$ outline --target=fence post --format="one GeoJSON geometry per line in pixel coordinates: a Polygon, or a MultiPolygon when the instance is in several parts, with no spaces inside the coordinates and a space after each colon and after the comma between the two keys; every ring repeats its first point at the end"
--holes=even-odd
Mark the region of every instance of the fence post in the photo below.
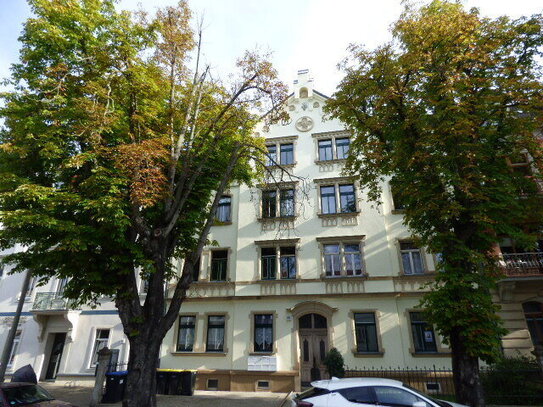
{"type": "Polygon", "coordinates": [[[112,352],[106,346],[98,352],[98,361],[96,373],[95,384],[92,392],[89,407],[96,407],[100,401],[102,396],[104,380],[105,380],[105,375],[108,369],[108,365],[111,357],[112,352]]]}

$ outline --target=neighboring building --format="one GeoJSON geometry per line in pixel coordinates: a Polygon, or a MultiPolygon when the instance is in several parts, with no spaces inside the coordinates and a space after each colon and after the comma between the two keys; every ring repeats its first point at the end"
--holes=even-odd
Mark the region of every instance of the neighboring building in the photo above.
{"type": "MultiPolygon", "coordinates": [[[[161,354],[161,368],[197,368],[199,389],[290,391],[318,376],[327,375],[321,361],[332,346],[340,351],[349,367],[404,367],[425,366],[450,367],[450,353],[416,306],[422,295],[421,286],[432,279],[438,257],[416,246],[402,222],[401,203],[394,201],[389,185],[383,185],[383,204],[373,208],[354,179],[341,175],[351,136],[337,120],[324,120],[322,109],[327,97],[314,90],[308,71],[300,71],[294,85],[294,92],[284,104],[291,119],[269,127],[261,126],[258,131],[268,144],[270,171],[269,182],[257,188],[233,185],[221,200],[210,239],[219,242],[219,247],[207,247],[202,254],[197,278],[181,310],[179,319],[164,339],[161,354]],[[293,176],[285,175],[281,169],[287,169],[293,176]]],[[[101,309],[70,311],[61,296],[63,282],[54,280],[45,286],[35,288],[25,311],[13,363],[13,369],[31,362],[41,379],[52,377],[79,383],[92,380],[94,355],[105,344],[118,351],[118,361],[126,362],[128,345],[112,302],[103,302],[101,309]]],[[[501,283],[495,299],[503,304],[502,316],[511,332],[504,339],[504,349],[510,354],[530,351],[535,343],[542,340],[543,269],[540,253],[530,253],[537,265],[528,269],[529,262],[513,261],[504,254],[504,264],[510,276],[501,283]],[[529,270],[521,277],[519,270],[529,270]]],[[[0,282],[0,316],[5,317],[0,329],[0,347],[3,343],[23,276],[4,277],[0,282]]]]}

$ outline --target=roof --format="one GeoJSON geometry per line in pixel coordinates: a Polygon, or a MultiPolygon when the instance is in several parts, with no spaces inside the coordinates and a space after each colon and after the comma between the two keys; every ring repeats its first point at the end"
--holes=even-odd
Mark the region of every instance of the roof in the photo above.
{"type": "Polygon", "coordinates": [[[330,390],[353,387],[354,386],[374,386],[379,385],[402,386],[402,382],[395,380],[390,379],[374,378],[346,378],[342,379],[334,378],[330,380],[322,380],[313,382],[310,384],[314,387],[324,388],[330,390]]]}

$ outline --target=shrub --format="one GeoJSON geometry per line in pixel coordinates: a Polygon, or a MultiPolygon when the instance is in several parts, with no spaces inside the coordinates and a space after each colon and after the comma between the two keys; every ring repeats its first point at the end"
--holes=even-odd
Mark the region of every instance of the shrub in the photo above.
{"type": "Polygon", "coordinates": [[[486,403],[491,404],[530,405],[543,405],[543,384],[541,378],[541,371],[536,361],[527,357],[521,356],[515,357],[504,357],[496,363],[489,366],[481,371],[481,377],[486,396],[486,403]]]}
{"type": "Polygon", "coordinates": [[[325,358],[323,362],[326,367],[330,377],[336,377],[340,378],[344,377],[345,373],[344,364],[344,360],[340,352],[335,348],[331,348],[325,358]]]}

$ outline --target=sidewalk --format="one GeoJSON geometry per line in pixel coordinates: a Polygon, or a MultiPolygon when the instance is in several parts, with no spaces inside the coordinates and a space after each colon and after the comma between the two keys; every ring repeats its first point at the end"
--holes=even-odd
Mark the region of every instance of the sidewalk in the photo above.
{"type": "MultiPolygon", "coordinates": [[[[215,407],[219,405],[222,407],[279,407],[287,394],[280,393],[260,392],[230,392],[208,391],[196,391],[194,396],[190,397],[184,396],[177,396],[157,395],[157,403],[158,407],[186,407],[215,407]]],[[[75,404],[79,407],[87,407],[89,404],[90,396],[92,389],[89,387],[70,387],[59,385],[52,383],[41,383],[39,384],[52,394],[57,399],[75,404]]],[[[120,406],[121,402],[116,404],[102,404],[102,406],[120,406]]]]}

